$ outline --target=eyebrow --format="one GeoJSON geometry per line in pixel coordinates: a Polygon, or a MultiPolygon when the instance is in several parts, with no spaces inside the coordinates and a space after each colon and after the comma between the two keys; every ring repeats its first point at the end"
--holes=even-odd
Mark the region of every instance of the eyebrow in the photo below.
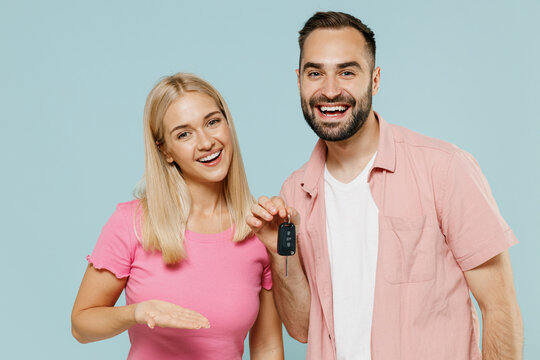
{"type": "Polygon", "coordinates": [[[339,70],[340,69],[351,67],[356,67],[360,69],[362,69],[361,68],[360,64],[356,61],[349,61],[351,62],[347,62],[339,64],[336,66],[339,70]]]}
{"type": "MultiPolygon", "coordinates": [[[[222,112],[217,110],[212,112],[211,112],[206,115],[205,115],[203,119],[206,120],[211,117],[217,114],[222,114],[222,112]]],[[[184,125],[179,125],[173,128],[170,132],[171,135],[174,131],[189,127],[187,126],[189,125],[182,124],[184,125]]]]}
{"type": "MultiPolygon", "coordinates": [[[[362,68],[358,62],[356,61],[348,61],[350,62],[341,63],[334,66],[338,69],[342,69],[350,67],[355,67],[361,70],[362,68]]],[[[304,65],[302,72],[305,72],[307,68],[321,69],[323,68],[323,64],[319,63],[307,62],[304,65]]]]}
{"type": "Polygon", "coordinates": [[[207,114],[204,118],[205,120],[217,114],[222,114],[221,111],[216,111],[218,110],[211,112],[207,114]]]}
{"type": "Polygon", "coordinates": [[[322,64],[319,63],[307,62],[304,64],[303,71],[304,72],[307,68],[311,68],[320,69],[323,67],[322,64]]]}

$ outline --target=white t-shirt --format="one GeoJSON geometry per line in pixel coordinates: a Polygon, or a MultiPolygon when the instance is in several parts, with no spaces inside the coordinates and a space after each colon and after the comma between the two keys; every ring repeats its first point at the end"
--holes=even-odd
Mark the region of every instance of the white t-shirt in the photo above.
{"type": "Polygon", "coordinates": [[[378,209],[372,197],[367,178],[375,157],[374,155],[363,171],[353,180],[349,184],[341,183],[333,177],[325,166],[325,192],[327,236],[332,282],[335,339],[338,360],[371,360],[370,344],[376,269],[378,250],[378,209]]]}

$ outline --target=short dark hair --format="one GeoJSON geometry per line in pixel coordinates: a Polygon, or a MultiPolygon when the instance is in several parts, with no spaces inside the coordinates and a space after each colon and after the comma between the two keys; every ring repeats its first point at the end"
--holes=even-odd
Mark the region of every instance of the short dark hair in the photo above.
{"type": "Polygon", "coordinates": [[[374,68],[375,63],[376,43],[373,31],[360,20],[358,18],[346,13],[329,11],[327,12],[318,12],[308,19],[303,28],[299,32],[299,36],[298,40],[300,49],[299,69],[301,66],[301,62],[303,51],[303,47],[307,37],[315,30],[320,29],[340,29],[346,27],[351,27],[359,31],[363,36],[366,42],[366,45],[372,58],[372,65],[374,68]]]}

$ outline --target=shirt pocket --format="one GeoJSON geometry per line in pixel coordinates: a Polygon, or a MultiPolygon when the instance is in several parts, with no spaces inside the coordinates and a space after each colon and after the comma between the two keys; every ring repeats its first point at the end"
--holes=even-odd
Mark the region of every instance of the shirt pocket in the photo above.
{"type": "Polygon", "coordinates": [[[436,239],[435,228],[429,218],[424,215],[411,217],[396,217],[380,215],[380,246],[382,266],[385,279],[390,283],[396,284],[428,281],[434,278],[436,271],[436,239]]]}

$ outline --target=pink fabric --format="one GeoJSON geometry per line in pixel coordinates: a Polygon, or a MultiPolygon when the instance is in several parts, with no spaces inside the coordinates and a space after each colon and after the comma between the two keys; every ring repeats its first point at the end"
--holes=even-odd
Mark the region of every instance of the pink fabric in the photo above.
{"type": "MultiPolygon", "coordinates": [[[[104,227],[93,252],[88,261],[96,268],[109,270],[119,278],[128,277],[125,292],[127,305],[151,299],[168,301],[199,312],[209,319],[211,328],[197,330],[150,328],[144,325],[136,325],[128,330],[131,344],[128,360],[147,359],[198,359],[242,359],[244,339],[257,317],[259,308],[259,295],[261,288],[270,289],[272,285],[268,254],[264,246],[253,236],[239,243],[232,243],[232,228],[219,234],[198,234],[187,230],[185,243],[188,259],[175,266],[168,266],[163,263],[160,252],[147,253],[136,239],[134,231],[134,216],[138,200],[120,204],[104,227]]],[[[141,233],[137,223],[137,234],[141,233]]]]}
{"type": "MultiPolygon", "coordinates": [[[[379,115],[380,137],[376,158],[368,178],[373,197],[379,209],[379,244],[371,341],[373,360],[413,360],[426,359],[451,360],[480,359],[478,324],[463,272],[472,269],[515,244],[517,240],[499,213],[490,189],[475,160],[470,155],[451,144],[424,136],[398,126],[389,125],[379,115]]],[[[319,140],[309,161],[286,180],[282,188],[282,195],[288,203],[298,210],[302,218],[298,231],[298,245],[311,290],[311,301],[307,359],[336,359],[333,323],[331,277],[327,245],[323,178],[326,150],[325,143],[319,140]]],[[[355,286],[355,279],[351,279],[351,286],[355,286]]]]}

